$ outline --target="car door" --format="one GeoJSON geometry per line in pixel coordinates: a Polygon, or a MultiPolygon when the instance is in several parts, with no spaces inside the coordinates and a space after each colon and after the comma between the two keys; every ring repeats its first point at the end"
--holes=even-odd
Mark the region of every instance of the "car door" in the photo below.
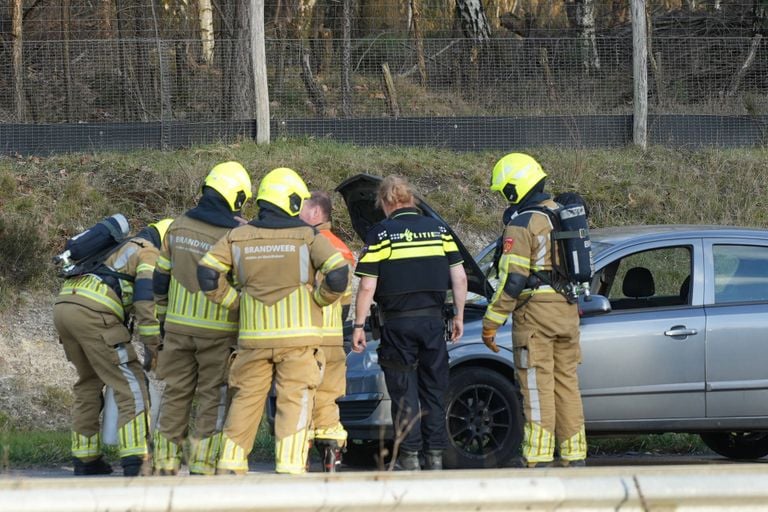
{"type": "Polygon", "coordinates": [[[730,239],[708,239],[704,241],[706,252],[707,287],[705,291],[707,322],[706,374],[707,378],[706,404],[708,417],[733,417],[768,416],[768,241],[755,240],[737,241],[730,239]]]}
{"type": "Polygon", "coordinates": [[[681,418],[702,418],[705,413],[705,376],[704,369],[705,347],[705,316],[702,304],[703,291],[701,287],[703,272],[702,241],[696,238],[644,243],[613,251],[596,262],[597,269],[591,290],[609,298],[612,308],[610,313],[581,320],[582,362],[579,373],[586,418],[592,430],[626,428],[626,422],[643,422],[681,418]]]}

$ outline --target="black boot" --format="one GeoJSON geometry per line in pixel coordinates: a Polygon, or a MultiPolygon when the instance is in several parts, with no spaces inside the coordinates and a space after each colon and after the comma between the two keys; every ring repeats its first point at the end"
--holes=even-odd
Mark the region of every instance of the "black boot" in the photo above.
{"type": "Polygon", "coordinates": [[[322,458],[323,472],[336,472],[340,467],[341,462],[342,450],[338,443],[338,441],[330,439],[315,439],[314,444],[322,458]]]}
{"type": "Polygon", "coordinates": [[[425,458],[425,470],[443,470],[443,450],[427,450],[424,452],[425,458]]]}
{"type": "Polygon", "coordinates": [[[103,456],[99,456],[96,460],[85,462],[78,458],[73,458],[74,470],[74,476],[80,476],[107,475],[113,472],[112,466],[103,459],[103,456]]]}
{"type": "Polygon", "coordinates": [[[420,463],[418,453],[417,451],[413,451],[401,449],[397,459],[396,465],[396,469],[400,470],[415,471],[420,471],[420,463]]]}
{"type": "Polygon", "coordinates": [[[121,458],[121,465],[123,469],[123,476],[129,477],[133,477],[137,476],[141,473],[142,467],[144,463],[144,458],[139,456],[129,456],[121,458]]]}

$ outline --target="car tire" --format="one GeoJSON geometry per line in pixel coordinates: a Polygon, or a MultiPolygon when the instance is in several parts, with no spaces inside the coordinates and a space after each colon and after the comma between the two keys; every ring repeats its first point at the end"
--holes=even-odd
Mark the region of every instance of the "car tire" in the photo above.
{"type": "Polygon", "coordinates": [[[510,379],[488,368],[474,367],[460,369],[451,375],[446,402],[446,423],[449,445],[444,454],[444,465],[448,468],[491,468],[503,466],[513,457],[519,454],[523,426],[522,405],[519,391],[510,379]]]}
{"type": "Polygon", "coordinates": [[[768,432],[708,432],[699,434],[705,444],[715,452],[723,456],[733,459],[740,459],[745,460],[758,459],[768,455],[768,432]]]}

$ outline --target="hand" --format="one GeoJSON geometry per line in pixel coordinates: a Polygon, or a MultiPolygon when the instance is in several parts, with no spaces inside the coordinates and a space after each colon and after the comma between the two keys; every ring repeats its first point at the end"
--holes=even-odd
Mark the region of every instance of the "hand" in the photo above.
{"type": "Polygon", "coordinates": [[[238,222],[240,226],[247,224],[248,224],[248,220],[240,216],[234,216],[234,219],[238,222]]]}
{"type": "Polygon", "coordinates": [[[500,350],[496,344],[495,339],[496,331],[488,328],[483,328],[481,336],[483,343],[491,350],[496,353],[500,352],[500,350]]]}
{"type": "Polygon", "coordinates": [[[156,370],[159,351],[159,345],[152,345],[144,343],[144,356],[143,369],[148,372],[156,370]]]}
{"type": "Polygon", "coordinates": [[[457,317],[452,318],[453,324],[451,342],[454,343],[459,341],[463,334],[463,318],[457,317]]]}
{"type": "Polygon", "coordinates": [[[352,335],[352,349],[354,352],[361,353],[364,351],[367,346],[366,337],[365,332],[363,328],[354,328],[352,335]]]}

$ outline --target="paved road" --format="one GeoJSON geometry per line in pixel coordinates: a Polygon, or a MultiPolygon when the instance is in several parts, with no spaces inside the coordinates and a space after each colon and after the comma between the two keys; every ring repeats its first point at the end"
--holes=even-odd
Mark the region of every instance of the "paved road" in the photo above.
{"type": "MultiPolygon", "coordinates": [[[[744,462],[732,460],[712,454],[687,455],[629,452],[621,455],[601,455],[591,456],[588,460],[588,466],[596,467],[665,466],[705,465],[724,465],[765,464],[768,470],[768,457],[753,461],[744,462]]],[[[21,469],[14,469],[0,472],[0,479],[49,478],[58,478],[72,476],[72,465],[63,465],[54,467],[21,469]]],[[[256,463],[251,465],[250,472],[254,474],[271,474],[275,467],[270,463],[256,463]]],[[[342,466],[341,472],[366,471],[375,471],[375,467],[342,466]]],[[[311,468],[311,472],[320,472],[320,465],[316,462],[311,468]]],[[[120,475],[120,466],[115,464],[115,473],[107,478],[120,475]]],[[[184,475],[188,474],[185,467],[180,474],[184,475]]]]}

